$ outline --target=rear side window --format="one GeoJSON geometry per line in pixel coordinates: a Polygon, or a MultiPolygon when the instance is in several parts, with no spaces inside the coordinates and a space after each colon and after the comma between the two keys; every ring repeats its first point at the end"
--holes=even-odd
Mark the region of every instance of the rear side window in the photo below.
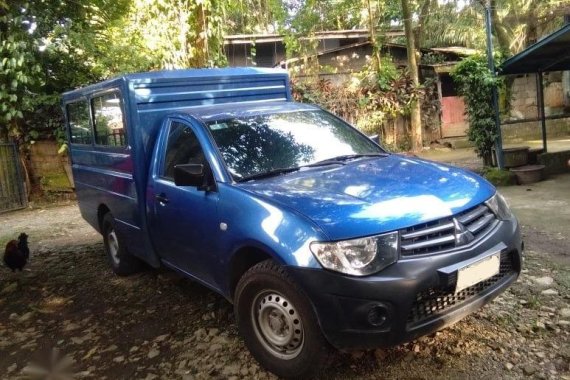
{"type": "Polygon", "coordinates": [[[89,109],[87,101],[79,101],[67,105],[67,114],[70,131],[70,142],[74,144],[91,144],[93,136],[89,120],[89,109]]]}
{"type": "Polygon", "coordinates": [[[121,105],[120,96],[118,92],[114,92],[93,98],[91,102],[93,111],[95,135],[95,140],[96,144],[100,145],[116,147],[121,147],[126,145],[126,137],[125,133],[123,113],[121,105]]]}
{"type": "Polygon", "coordinates": [[[195,134],[187,125],[177,122],[173,122],[170,128],[162,175],[162,176],[171,180],[174,176],[174,166],[178,164],[205,164],[205,157],[201,146],[195,134]]]}

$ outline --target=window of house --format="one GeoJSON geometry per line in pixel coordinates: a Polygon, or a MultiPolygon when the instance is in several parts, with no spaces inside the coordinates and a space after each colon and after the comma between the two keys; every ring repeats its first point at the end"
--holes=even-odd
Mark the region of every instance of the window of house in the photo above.
{"type": "Polygon", "coordinates": [[[95,140],[96,144],[105,146],[120,147],[127,145],[124,123],[123,111],[121,106],[120,95],[118,92],[114,92],[93,98],[91,102],[93,111],[95,135],[95,140]]]}
{"type": "Polygon", "coordinates": [[[89,109],[87,101],[79,101],[77,102],[71,103],[66,106],[67,110],[67,116],[70,129],[70,142],[74,144],[92,144],[92,132],[89,119],[89,109]]]}
{"type": "Polygon", "coordinates": [[[198,139],[192,130],[185,124],[178,122],[173,122],[170,127],[163,168],[162,176],[169,179],[173,179],[174,175],[174,166],[180,164],[205,164],[205,157],[198,139]]]}

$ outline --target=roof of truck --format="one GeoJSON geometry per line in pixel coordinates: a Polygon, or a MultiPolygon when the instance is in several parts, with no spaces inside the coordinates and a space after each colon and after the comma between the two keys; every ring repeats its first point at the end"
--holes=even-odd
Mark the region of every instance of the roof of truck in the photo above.
{"type": "Polygon", "coordinates": [[[191,69],[167,70],[156,71],[137,73],[124,75],[125,79],[138,81],[139,80],[167,79],[188,78],[198,78],[206,76],[235,76],[257,74],[287,74],[286,70],[267,68],[241,67],[234,67],[230,68],[213,68],[191,69]]]}
{"type": "Polygon", "coordinates": [[[270,113],[277,113],[299,111],[319,110],[320,108],[314,105],[299,103],[288,101],[265,101],[261,102],[246,102],[211,105],[213,106],[192,107],[187,109],[177,110],[177,112],[186,113],[198,118],[204,122],[208,122],[214,120],[221,120],[234,118],[247,117],[270,113]]]}
{"type": "Polygon", "coordinates": [[[155,71],[127,74],[119,76],[100,82],[80,88],[65,92],[63,95],[64,99],[99,91],[111,87],[116,86],[118,82],[124,81],[133,83],[143,86],[159,82],[176,82],[194,79],[198,83],[202,80],[212,79],[222,81],[227,81],[234,77],[263,75],[282,76],[287,77],[287,71],[281,69],[263,68],[242,67],[238,68],[216,68],[194,69],[168,70],[155,71]]]}

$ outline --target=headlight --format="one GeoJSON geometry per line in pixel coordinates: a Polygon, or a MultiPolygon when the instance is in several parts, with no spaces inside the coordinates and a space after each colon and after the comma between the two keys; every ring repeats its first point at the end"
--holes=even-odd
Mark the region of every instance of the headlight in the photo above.
{"type": "Polygon", "coordinates": [[[334,242],[314,242],[310,244],[310,249],[322,266],[327,269],[347,274],[359,276],[363,276],[375,273],[396,262],[398,257],[398,231],[386,234],[370,237],[334,242]]]}
{"type": "Polygon", "coordinates": [[[502,195],[498,192],[496,192],[495,195],[485,202],[487,205],[496,216],[501,220],[505,220],[512,219],[513,215],[509,207],[507,202],[502,195]]]}

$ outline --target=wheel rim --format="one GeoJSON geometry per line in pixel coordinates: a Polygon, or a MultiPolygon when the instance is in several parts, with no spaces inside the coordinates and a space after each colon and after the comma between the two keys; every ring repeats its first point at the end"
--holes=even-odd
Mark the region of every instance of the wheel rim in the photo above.
{"type": "Polygon", "coordinates": [[[268,352],[279,358],[289,360],[298,356],[303,347],[304,337],[304,333],[301,319],[294,305],[285,297],[281,294],[274,292],[269,292],[265,291],[259,293],[254,299],[251,316],[256,336],[268,352]]]}
{"type": "Polygon", "coordinates": [[[110,229],[107,235],[107,238],[109,253],[114,264],[118,265],[119,263],[119,256],[118,258],[119,246],[118,239],[114,229],[110,229]]]}

